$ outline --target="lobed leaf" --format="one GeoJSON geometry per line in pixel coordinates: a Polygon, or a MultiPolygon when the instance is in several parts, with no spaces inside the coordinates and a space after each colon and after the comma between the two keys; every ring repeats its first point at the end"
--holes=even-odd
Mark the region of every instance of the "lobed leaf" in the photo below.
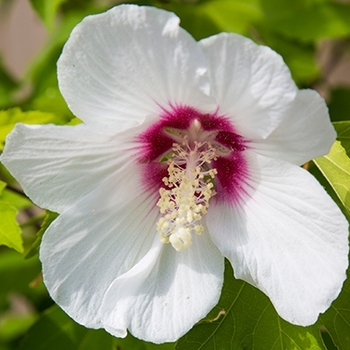
{"type": "Polygon", "coordinates": [[[336,141],[333,145],[328,155],[321,157],[319,157],[313,160],[316,165],[322,173],[329,183],[337,195],[349,215],[350,213],[350,160],[340,142],[341,141],[336,141]]]}
{"type": "Polygon", "coordinates": [[[346,350],[350,348],[350,306],[349,302],[350,298],[350,272],[348,269],[347,279],[344,283],[342,290],[338,298],[334,301],[329,309],[325,313],[321,315],[317,323],[318,324],[325,327],[331,336],[335,344],[339,350],[346,350]]]}
{"type": "Polygon", "coordinates": [[[230,263],[226,262],[224,287],[218,304],[208,316],[176,343],[176,350],[223,350],[241,350],[245,349],[254,350],[316,350],[325,349],[317,326],[305,327],[293,326],[279,317],[268,298],[260,291],[243,281],[234,279],[230,263]]]}

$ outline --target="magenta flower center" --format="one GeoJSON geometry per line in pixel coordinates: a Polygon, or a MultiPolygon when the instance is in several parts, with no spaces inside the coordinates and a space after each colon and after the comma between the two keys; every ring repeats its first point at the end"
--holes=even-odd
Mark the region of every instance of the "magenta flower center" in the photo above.
{"type": "Polygon", "coordinates": [[[241,197],[242,185],[247,175],[247,167],[243,152],[247,146],[247,142],[235,132],[234,128],[227,118],[213,114],[204,114],[190,107],[184,106],[172,108],[168,111],[164,111],[159,120],[138,136],[138,143],[141,144],[139,162],[143,165],[146,190],[159,192],[159,200],[157,204],[162,215],[157,224],[157,229],[163,243],[171,243],[176,250],[180,251],[190,246],[192,234],[201,234],[203,227],[201,223],[202,218],[211,204],[216,201],[223,201],[235,204],[241,197]]]}

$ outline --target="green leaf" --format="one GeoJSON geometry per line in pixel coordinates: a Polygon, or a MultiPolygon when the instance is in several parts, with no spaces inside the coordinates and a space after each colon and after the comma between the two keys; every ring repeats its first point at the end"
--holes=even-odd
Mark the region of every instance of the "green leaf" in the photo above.
{"type": "Polygon", "coordinates": [[[265,13],[265,20],[271,30],[282,34],[290,38],[294,38],[304,42],[311,42],[323,38],[333,38],[344,37],[350,34],[350,7],[346,4],[341,4],[322,1],[308,1],[271,0],[267,1],[262,1],[262,6],[265,13]]]}
{"type": "Polygon", "coordinates": [[[16,219],[18,213],[17,209],[8,203],[0,199],[0,245],[5,245],[16,250],[21,253],[23,252],[23,243],[21,235],[21,230],[19,225],[16,219]]]}
{"type": "Polygon", "coordinates": [[[56,14],[59,7],[62,3],[66,1],[67,0],[30,0],[31,3],[34,8],[44,23],[47,28],[47,29],[51,30],[53,26],[56,14]]]}
{"type": "Polygon", "coordinates": [[[76,117],[72,118],[67,124],[68,125],[77,125],[82,123],[82,120],[76,117]]]}
{"type": "Polygon", "coordinates": [[[222,350],[241,350],[245,349],[254,350],[310,350],[325,349],[317,326],[305,327],[294,326],[283,320],[277,314],[268,298],[260,291],[243,281],[234,279],[231,265],[226,261],[224,288],[218,304],[203,321],[196,325],[193,329],[177,342],[175,350],[222,350]]]}
{"type": "Polygon", "coordinates": [[[21,236],[22,232],[17,220],[18,209],[27,206],[27,204],[31,205],[30,201],[5,189],[7,183],[0,181],[0,245],[5,245],[16,250],[21,253],[23,252],[23,241],[21,236]]]}
{"type": "Polygon", "coordinates": [[[349,302],[350,298],[350,270],[348,270],[347,279],[344,283],[342,290],[338,298],[334,301],[329,309],[325,313],[321,315],[317,324],[325,327],[331,336],[336,346],[341,350],[350,348],[350,306],[349,302]]]}
{"type": "Polygon", "coordinates": [[[350,121],[343,121],[341,122],[337,122],[333,123],[337,133],[337,138],[341,143],[341,144],[344,148],[348,156],[350,156],[350,121]]]}
{"type": "Polygon", "coordinates": [[[60,309],[56,306],[54,306],[45,311],[39,319],[27,333],[23,339],[19,350],[63,350],[93,350],[98,349],[109,350],[113,350],[113,338],[103,330],[94,330],[88,329],[76,323],[60,309]]]}
{"type": "Polygon", "coordinates": [[[6,186],[6,183],[2,181],[0,181],[0,193],[1,195],[6,186]]]}
{"type": "Polygon", "coordinates": [[[221,31],[238,33],[244,35],[248,35],[250,30],[254,24],[260,21],[262,17],[262,13],[260,8],[259,1],[253,0],[215,0],[204,2],[201,9],[217,26],[221,31]]]}
{"type": "Polygon", "coordinates": [[[328,155],[314,159],[313,161],[328,181],[331,186],[337,195],[349,215],[350,213],[350,160],[340,142],[341,141],[336,141],[333,145],[328,155]]]}
{"type": "Polygon", "coordinates": [[[59,117],[52,113],[43,112],[39,111],[28,111],[24,112],[19,108],[15,108],[3,111],[0,111],[0,150],[2,150],[5,139],[7,135],[13,128],[17,123],[35,124],[39,124],[52,123],[60,124],[65,123],[59,117]]]}
{"type": "Polygon", "coordinates": [[[40,229],[36,234],[36,238],[29,250],[25,253],[25,258],[30,258],[38,254],[42,238],[42,237],[49,226],[58,216],[60,214],[46,210],[46,215],[40,229]]]}

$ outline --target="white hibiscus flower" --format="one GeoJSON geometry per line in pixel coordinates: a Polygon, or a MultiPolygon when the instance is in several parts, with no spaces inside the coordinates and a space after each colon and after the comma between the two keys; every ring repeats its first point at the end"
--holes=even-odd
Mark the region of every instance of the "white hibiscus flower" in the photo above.
{"type": "Polygon", "coordinates": [[[85,123],[77,126],[36,126],[18,125],[9,136],[1,160],[18,180],[28,195],[37,205],[61,213],[44,235],[40,253],[45,283],[53,299],[77,322],[92,328],[104,328],[116,337],[125,337],[128,328],[136,337],[157,343],[176,340],[209,312],[218,301],[223,282],[224,256],[231,262],[236,277],[247,281],[268,295],[280,316],[293,324],[310,325],[327,309],[340,292],[348,262],[348,224],[338,208],[315,179],[299,166],[310,159],[327,153],[335,138],[325,103],[315,91],[298,90],[280,56],[268,48],[235,34],[221,34],[197,42],[179,26],[179,20],[174,14],[154,8],[122,5],[102,14],[86,17],[73,31],[58,62],[58,76],[61,91],[70,108],[85,123]]]}

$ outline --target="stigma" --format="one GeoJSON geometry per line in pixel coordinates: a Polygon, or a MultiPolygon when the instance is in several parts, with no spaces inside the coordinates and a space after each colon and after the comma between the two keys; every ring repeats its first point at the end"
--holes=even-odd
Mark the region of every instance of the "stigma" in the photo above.
{"type": "Polygon", "coordinates": [[[157,230],[163,243],[170,243],[176,251],[181,251],[189,247],[192,242],[192,234],[200,235],[204,229],[202,222],[202,216],[206,214],[209,204],[210,198],[215,195],[214,183],[217,170],[211,166],[212,160],[217,160],[217,149],[203,135],[200,122],[195,118],[187,130],[168,129],[166,132],[172,135],[175,141],[170,151],[165,158],[168,166],[167,169],[168,175],[162,179],[164,186],[159,191],[160,198],[157,204],[162,215],[157,224],[157,230]]]}

